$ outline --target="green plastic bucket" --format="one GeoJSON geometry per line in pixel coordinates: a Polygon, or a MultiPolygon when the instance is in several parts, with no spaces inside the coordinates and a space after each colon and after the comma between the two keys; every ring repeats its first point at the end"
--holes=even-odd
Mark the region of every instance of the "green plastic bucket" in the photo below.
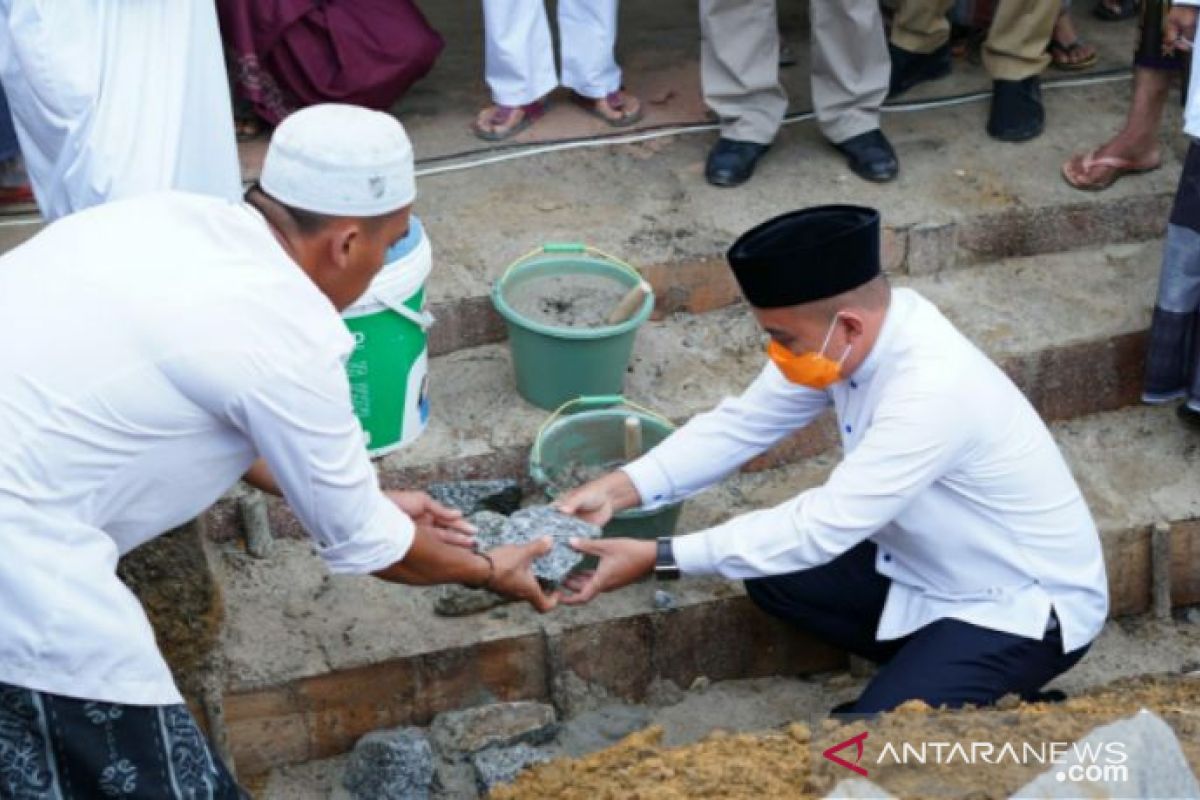
{"type": "Polygon", "coordinates": [[[637,330],[650,316],[654,303],[653,293],[649,292],[635,313],[621,324],[591,328],[572,328],[549,325],[522,316],[507,302],[508,293],[525,283],[552,276],[569,275],[595,275],[608,277],[631,289],[643,280],[635,269],[622,261],[581,244],[547,244],[511,264],[491,290],[492,303],[506,321],[518,393],[531,403],[546,410],[554,410],[567,400],[586,395],[613,395],[621,393],[637,330]]]}
{"type": "Polygon", "coordinates": [[[384,266],[363,296],[342,313],[343,320],[354,338],[355,346],[346,366],[354,411],[363,429],[367,448],[372,456],[380,456],[411,443],[424,431],[429,418],[427,332],[434,319],[424,309],[424,284],[431,270],[431,247],[418,218],[412,217],[408,234],[388,251],[384,266]]]}
{"type": "MultiPolygon", "coordinates": [[[[660,415],[617,396],[580,397],[565,403],[548,418],[539,431],[530,455],[530,476],[551,498],[555,498],[561,489],[575,488],[557,485],[564,471],[574,464],[586,467],[608,465],[625,459],[625,427],[627,418],[634,416],[641,422],[643,453],[665,440],[675,429],[675,425],[660,415]]],[[[604,536],[649,539],[673,535],[682,509],[682,502],[650,510],[632,509],[618,513],[604,529],[604,536]]]]}

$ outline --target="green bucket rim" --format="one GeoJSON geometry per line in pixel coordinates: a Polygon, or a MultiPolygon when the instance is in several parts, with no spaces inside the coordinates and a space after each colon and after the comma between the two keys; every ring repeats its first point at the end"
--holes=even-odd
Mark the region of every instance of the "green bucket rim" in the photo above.
{"type": "MultiPolygon", "coordinates": [[[[629,400],[622,395],[583,396],[567,401],[551,414],[539,429],[530,453],[529,466],[529,475],[551,500],[557,499],[557,493],[550,484],[549,477],[542,465],[540,454],[544,438],[559,425],[568,423],[572,418],[618,413],[627,416],[631,411],[642,419],[659,425],[673,433],[679,427],[665,416],[629,400]],[[567,413],[567,409],[573,406],[584,406],[581,410],[567,413]],[[621,405],[625,407],[624,413],[620,409],[621,405]]],[[[639,519],[658,515],[682,505],[680,501],[651,509],[633,508],[615,513],[613,519],[639,519]]]]}
{"type": "Polygon", "coordinates": [[[627,320],[619,324],[588,328],[572,328],[545,324],[521,315],[505,299],[503,291],[509,279],[523,269],[540,265],[548,261],[571,257],[588,260],[639,281],[646,281],[635,268],[623,261],[586,245],[576,244],[547,244],[511,263],[502,275],[492,285],[490,296],[494,307],[506,321],[521,328],[547,337],[571,340],[595,340],[611,338],[634,331],[648,319],[653,310],[655,300],[654,291],[649,291],[638,310],[627,320]]]}

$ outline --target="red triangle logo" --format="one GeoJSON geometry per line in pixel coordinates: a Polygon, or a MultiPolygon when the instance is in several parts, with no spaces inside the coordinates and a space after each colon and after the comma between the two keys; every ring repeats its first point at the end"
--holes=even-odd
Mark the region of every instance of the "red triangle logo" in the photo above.
{"type": "Polygon", "coordinates": [[[868,771],[858,765],[862,758],[864,753],[863,743],[868,736],[868,732],[864,732],[833,746],[825,750],[822,754],[825,758],[864,777],[868,777],[868,771]],[[856,746],[856,754],[853,764],[836,754],[852,745],[856,746]]]}

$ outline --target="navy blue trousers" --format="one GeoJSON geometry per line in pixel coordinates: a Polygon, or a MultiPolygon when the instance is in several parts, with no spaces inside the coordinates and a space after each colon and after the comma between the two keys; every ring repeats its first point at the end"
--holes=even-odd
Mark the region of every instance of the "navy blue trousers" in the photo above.
{"type": "Polygon", "coordinates": [[[837,711],[867,715],[888,710],[915,698],[934,706],[989,705],[1011,692],[1030,700],[1039,699],[1039,690],[1053,678],[1069,669],[1086,653],[1087,646],[1064,655],[1057,623],[1039,641],[951,619],[938,620],[898,640],[878,641],[875,635],[891,581],[874,570],[876,546],[868,540],[824,566],[785,575],[745,581],[749,597],[763,610],[832,645],[882,665],[856,702],[837,711]]]}

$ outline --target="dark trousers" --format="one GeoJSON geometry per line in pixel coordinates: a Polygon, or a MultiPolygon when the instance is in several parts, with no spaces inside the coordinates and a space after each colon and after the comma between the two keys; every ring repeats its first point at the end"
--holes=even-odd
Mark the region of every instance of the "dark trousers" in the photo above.
{"type": "Polygon", "coordinates": [[[1039,641],[951,619],[936,621],[901,639],[880,642],[875,635],[891,581],[874,570],[876,546],[868,540],[828,564],[805,571],[744,582],[749,595],[760,608],[833,645],[882,665],[857,701],[844,712],[870,714],[892,709],[908,700],[919,699],[933,706],[988,705],[1010,693],[1035,700],[1042,686],[1074,665],[1089,648],[1085,647],[1064,655],[1057,623],[1039,641]]]}
{"type": "Polygon", "coordinates": [[[94,798],[119,797],[134,800],[247,800],[219,758],[211,751],[185,706],[134,706],[69,698],[0,683],[0,798],[7,800],[90,800],[94,798]]]}

